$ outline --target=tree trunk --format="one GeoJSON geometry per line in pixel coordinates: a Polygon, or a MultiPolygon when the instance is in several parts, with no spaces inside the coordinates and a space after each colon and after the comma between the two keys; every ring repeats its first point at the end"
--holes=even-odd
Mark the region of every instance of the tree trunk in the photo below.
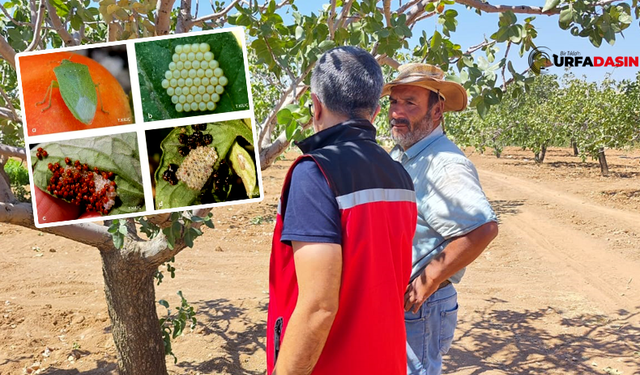
{"type": "Polygon", "coordinates": [[[118,368],[121,375],[167,375],[164,347],[156,309],[154,278],[155,269],[144,262],[135,251],[127,251],[123,249],[107,252],[101,252],[105,285],[105,292],[109,314],[112,324],[112,333],[118,354],[118,368]]]}
{"type": "Polygon", "coordinates": [[[609,175],[609,171],[608,166],[606,159],[605,152],[604,148],[600,148],[599,151],[598,160],[600,165],[601,171],[602,176],[606,176],[605,177],[609,175]]]}
{"type": "Polygon", "coordinates": [[[579,151],[577,146],[577,142],[576,141],[572,139],[571,141],[571,145],[573,149],[574,155],[574,156],[578,156],[579,155],[579,151]]]}
{"type": "Polygon", "coordinates": [[[535,157],[534,158],[535,162],[539,164],[543,162],[546,155],[547,147],[546,145],[542,145],[541,150],[540,152],[535,153],[535,157]]]}

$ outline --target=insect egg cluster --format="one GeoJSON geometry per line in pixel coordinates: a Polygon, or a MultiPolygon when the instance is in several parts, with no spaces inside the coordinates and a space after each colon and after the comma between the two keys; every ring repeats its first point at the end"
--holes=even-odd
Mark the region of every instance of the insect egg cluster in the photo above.
{"type": "Polygon", "coordinates": [[[77,160],[73,161],[67,156],[64,167],[57,162],[48,164],[48,168],[53,174],[47,186],[47,191],[57,197],[68,201],[82,207],[88,212],[97,212],[103,214],[107,214],[111,209],[115,203],[116,193],[116,185],[113,180],[114,176],[113,172],[100,171],[96,166],[92,170],[86,163],[82,164],[77,160]]]}
{"type": "Polygon", "coordinates": [[[47,151],[40,147],[36,149],[36,156],[39,160],[43,160],[43,158],[49,157],[47,151]]]}
{"type": "Polygon", "coordinates": [[[204,111],[214,111],[221,96],[223,94],[228,81],[210,49],[209,43],[195,43],[176,46],[168,69],[165,73],[165,78],[162,82],[162,86],[170,97],[177,112],[204,111]]]}
{"type": "Polygon", "coordinates": [[[213,172],[213,166],[219,157],[213,148],[205,146],[198,146],[188,154],[176,172],[176,177],[185,183],[190,189],[201,190],[213,172]]]}

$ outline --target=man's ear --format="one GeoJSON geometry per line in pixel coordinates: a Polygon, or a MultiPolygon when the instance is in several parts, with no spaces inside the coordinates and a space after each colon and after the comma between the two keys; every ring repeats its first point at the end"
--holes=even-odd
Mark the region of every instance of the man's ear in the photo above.
{"type": "Polygon", "coordinates": [[[377,106],[371,119],[371,123],[373,123],[378,114],[380,113],[381,109],[380,105],[377,105],[377,106]]]}
{"type": "Polygon", "coordinates": [[[320,117],[322,114],[322,110],[323,110],[321,102],[315,93],[311,93],[311,97],[313,104],[313,119],[317,121],[319,121],[320,117]]]}
{"type": "Polygon", "coordinates": [[[433,119],[435,123],[439,123],[442,121],[444,112],[444,101],[439,100],[433,107],[432,112],[432,119],[433,119]]]}

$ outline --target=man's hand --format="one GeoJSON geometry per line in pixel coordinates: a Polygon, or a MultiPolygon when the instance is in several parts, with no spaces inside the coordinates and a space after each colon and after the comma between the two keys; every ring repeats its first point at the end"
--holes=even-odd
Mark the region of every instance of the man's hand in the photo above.
{"type": "Polygon", "coordinates": [[[496,222],[489,222],[464,235],[453,239],[446,247],[443,252],[438,255],[427,265],[422,273],[408,285],[405,294],[405,312],[410,310],[414,313],[417,313],[422,304],[438,289],[439,285],[460,270],[475,260],[489,244],[498,235],[498,227],[496,222]]]}
{"type": "Polygon", "coordinates": [[[425,273],[423,272],[408,285],[404,296],[404,307],[405,311],[412,311],[415,315],[423,304],[438,288],[439,284],[437,284],[433,281],[428,279],[425,273]]]}

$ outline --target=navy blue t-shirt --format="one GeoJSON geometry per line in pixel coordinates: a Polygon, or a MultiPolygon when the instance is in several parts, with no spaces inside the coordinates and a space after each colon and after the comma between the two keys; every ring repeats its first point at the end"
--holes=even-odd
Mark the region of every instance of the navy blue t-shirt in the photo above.
{"type": "Polygon", "coordinates": [[[290,246],[292,241],[341,244],[341,224],[340,213],[336,198],[328,183],[316,163],[312,160],[303,160],[296,165],[292,174],[290,187],[284,216],[283,229],[280,241],[290,246]]]}

